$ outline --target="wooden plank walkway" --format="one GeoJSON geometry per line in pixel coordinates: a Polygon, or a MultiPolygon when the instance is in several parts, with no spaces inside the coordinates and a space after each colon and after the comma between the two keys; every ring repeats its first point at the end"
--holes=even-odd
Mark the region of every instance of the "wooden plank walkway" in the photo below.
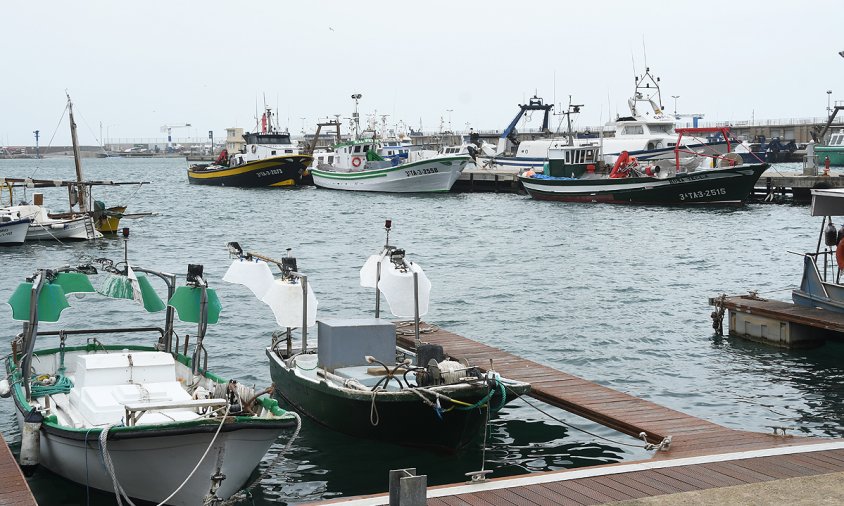
{"type": "MultiPolygon", "coordinates": [[[[844,472],[844,440],[783,436],[735,430],[634,397],[525,359],[441,329],[421,335],[423,342],[442,345],[447,354],[485,370],[491,366],[505,377],[531,382],[532,397],[636,437],[641,432],[648,434],[648,440],[655,443],[670,435],[672,440],[669,450],[656,452],[652,459],[493,479],[483,483],[467,483],[429,487],[427,494],[429,505],[455,506],[459,505],[482,506],[595,504],[784,479],[844,472]]],[[[323,504],[374,505],[387,503],[387,494],[332,499],[323,504]]],[[[400,331],[397,337],[400,346],[413,349],[413,336],[400,331]]]]}
{"type": "MultiPolygon", "coordinates": [[[[654,457],[661,458],[706,454],[716,452],[758,449],[806,442],[805,438],[775,436],[772,432],[766,434],[734,430],[609,388],[514,355],[438,328],[435,332],[421,334],[422,341],[442,345],[447,354],[457,359],[466,359],[472,365],[485,370],[490,368],[490,359],[495,370],[506,377],[532,383],[531,397],[637,438],[644,431],[650,443],[660,443],[665,437],[672,436],[670,450],[660,452],[654,457]]],[[[398,341],[401,346],[413,348],[413,337],[399,333],[398,341]]]]}
{"type": "Polygon", "coordinates": [[[38,506],[27,483],[17,463],[2,434],[0,434],[0,477],[0,506],[38,506]]]}

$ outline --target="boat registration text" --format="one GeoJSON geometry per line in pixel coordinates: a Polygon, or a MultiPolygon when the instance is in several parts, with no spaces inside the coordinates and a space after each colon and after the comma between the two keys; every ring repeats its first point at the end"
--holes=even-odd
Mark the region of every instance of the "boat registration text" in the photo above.
{"type": "Polygon", "coordinates": [[[693,192],[680,193],[679,198],[681,201],[698,199],[708,197],[713,197],[725,195],[727,193],[725,188],[716,188],[693,192]]]}
{"type": "Polygon", "coordinates": [[[424,169],[405,170],[406,177],[417,176],[421,175],[438,173],[438,168],[422,168],[424,169]]]}

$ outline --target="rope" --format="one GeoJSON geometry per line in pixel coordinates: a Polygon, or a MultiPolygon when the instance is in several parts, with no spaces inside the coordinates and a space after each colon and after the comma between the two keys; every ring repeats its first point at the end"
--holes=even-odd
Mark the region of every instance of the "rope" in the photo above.
{"type": "MultiPolygon", "coordinates": [[[[603,440],[616,445],[634,448],[642,448],[642,446],[617,441],[594,433],[571,424],[550,414],[528,401],[524,395],[518,398],[524,402],[529,406],[555,421],[565,426],[579,431],[589,435],[595,438],[603,440]]],[[[645,448],[646,450],[651,449],[654,445],[646,442],[645,448]]],[[[664,445],[665,441],[659,444],[664,445]]],[[[515,392],[510,391],[515,395],[515,392]]],[[[646,433],[641,433],[640,436],[646,433]]]]}
{"type": "Polygon", "coordinates": [[[196,472],[215,442],[229,413],[230,405],[227,401],[225,412],[222,417],[219,425],[211,441],[203,454],[191,472],[179,486],[175,491],[157,505],[158,506],[162,506],[166,503],[173,497],[183,488],[196,472]]]}
{"type": "Polygon", "coordinates": [[[46,375],[33,375],[30,380],[31,386],[31,394],[33,398],[41,397],[58,394],[65,394],[70,392],[73,387],[73,383],[68,377],[60,374],[54,376],[46,375]]]}
{"type": "Polygon", "coordinates": [[[376,401],[376,396],[378,391],[382,390],[381,386],[371,391],[371,404],[370,421],[372,426],[376,426],[380,423],[380,418],[377,409],[375,399],[376,401]]]}
{"type": "Polygon", "coordinates": [[[103,462],[112,480],[114,490],[118,505],[122,506],[121,496],[126,499],[127,503],[132,506],[134,505],[120,484],[117,478],[113,463],[107,448],[107,442],[108,434],[113,425],[109,425],[100,431],[99,440],[103,462]]]}
{"type": "Polygon", "coordinates": [[[287,412],[295,417],[296,421],[296,429],[287,443],[280,453],[276,456],[261,475],[249,485],[223,502],[219,503],[219,506],[226,506],[234,504],[251,496],[251,492],[256,486],[269,477],[270,472],[276,465],[279,460],[290,451],[293,443],[298,437],[302,426],[302,419],[296,412],[287,412]]]}

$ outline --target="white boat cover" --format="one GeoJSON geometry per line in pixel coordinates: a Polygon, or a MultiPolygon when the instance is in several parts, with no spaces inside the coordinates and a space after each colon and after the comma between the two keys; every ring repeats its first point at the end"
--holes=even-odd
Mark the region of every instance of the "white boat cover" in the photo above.
{"type": "Polygon", "coordinates": [[[844,216],[844,187],[837,189],[811,189],[812,197],[811,216],[844,216]]]}

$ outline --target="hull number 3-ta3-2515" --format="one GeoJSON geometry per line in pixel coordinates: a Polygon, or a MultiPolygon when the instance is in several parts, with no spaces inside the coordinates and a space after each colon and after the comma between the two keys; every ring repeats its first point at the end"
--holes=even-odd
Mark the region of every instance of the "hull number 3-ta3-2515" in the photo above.
{"type": "Polygon", "coordinates": [[[681,201],[701,199],[703,198],[723,196],[727,193],[725,188],[718,188],[714,189],[709,189],[700,191],[681,193],[679,194],[679,198],[681,201]]]}

